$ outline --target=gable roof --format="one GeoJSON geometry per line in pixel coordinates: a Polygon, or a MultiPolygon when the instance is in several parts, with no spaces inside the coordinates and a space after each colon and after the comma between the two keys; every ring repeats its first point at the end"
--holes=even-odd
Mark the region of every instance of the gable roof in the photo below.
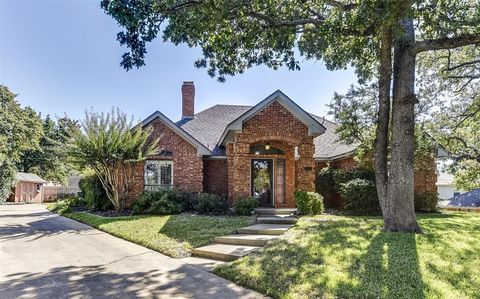
{"type": "Polygon", "coordinates": [[[219,146],[224,144],[225,139],[227,138],[230,131],[240,131],[244,122],[248,120],[266,107],[274,101],[276,101],[282,105],[298,119],[307,125],[309,134],[312,135],[317,136],[325,132],[326,128],[313,117],[294,102],[280,90],[277,90],[259,103],[248,110],[226,126],[218,142],[219,146]]]}
{"type": "Polygon", "coordinates": [[[15,178],[16,182],[22,182],[41,183],[45,183],[47,182],[37,175],[33,173],[17,172],[15,178]]]}
{"type": "Polygon", "coordinates": [[[215,154],[222,154],[220,149],[217,144],[226,126],[247,111],[252,108],[252,106],[230,105],[215,105],[194,115],[194,118],[187,120],[182,120],[177,123],[181,128],[193,136],[200,142],[215,154]]]}
{"type": "Polygon", "coordinates": [[[158,118],[167,126],[172,130],[183,138],[197,149],[197,155],[211,155],[211,151],[205,146],[195,138],[184,130],[179,126],[159,111],[156,111],[151,115],[141,122],[142,127],[144,127],[150,123],[154,120],[158,118]]]}
{"type": "MultiPolygon", "coordinates": [[[[167,125],[183,137],[198,149],[201,148],[200,155],[225,156],[225,149],[218,144],[224,133],[229,125],[251,113],[251,111],[260,111],[259,105],[254,106],[238,105],[226,105],[218,104],[204,110],[195,114],[193,118],[183,119],[175,123],[158,111],[152,114],[141,123],[144,126],[158,117],[167,125]]],[[[324,129],[324,133],[314,138],[315,149],[314,158],[320,161],[334,160],[354,155],[357,144],[347,144],[341,140],[335,131],[338,125],[335,123],[318,116],[306,113],[302,108],[302,111],[312,118],[324,129]]],[[[281,91],[277,91],[265,99],[266,100],[281,94],[286,97],[281,91]]],[[[296,104],[291,102],[300,109],[296,104]]]]}
{"type": "Polygon", "coordinates": [[[314,158],[319,161],[324,161],[340,159],[354,155],[358,144],[354,143],[352,144],[348,144],[340,139],[340,138],[336,132],[337,124],[326,119],[315,115],[311,115],[315,118],[326,127],[325,133],[314,138],[315,150],[314,158]]]}

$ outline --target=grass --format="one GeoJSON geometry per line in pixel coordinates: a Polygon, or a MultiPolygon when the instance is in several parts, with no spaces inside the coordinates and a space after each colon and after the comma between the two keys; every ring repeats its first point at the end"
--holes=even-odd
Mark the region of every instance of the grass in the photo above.
{"type": "Polygon", "coordinates": [[[347,217],[326,215],[301,218],[296,227],[290,230],[282,237],[272,242],[256,253],[215,269],[215,273],[239,284],[258,291],[275,298],[480,298],[480,213],[457,213],[429,214],[419,215],[419,221],[426,234],[420,235],[382,232],[382,220],[378,217],[347,217]]]}
{"type": "Polygon", "coordinates": [[[234,232],[237,228],[249,225],[252,221],[252,217],[205,216],[186,214],[162,216],[134,216],[112,217],[103,217],[87,213],[82,213],[65,213],[64,216],[68,217],[87,224],[106,232],[116,236],[159,252],[166,255],[177,258],[189,256],[192,249],[212,242],[214,237],[234,232]]]}

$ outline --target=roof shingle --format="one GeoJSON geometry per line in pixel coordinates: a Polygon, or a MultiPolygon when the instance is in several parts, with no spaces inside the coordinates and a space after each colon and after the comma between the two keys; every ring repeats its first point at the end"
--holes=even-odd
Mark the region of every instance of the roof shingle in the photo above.
{"type": "MultiPolygon", "coordinates": [[[[175,123],[213,152],[213,155],[225,155],[224,151],[216,146],[226,126],[250,109],[253,106],[233,105],[215,105],[196,114],[193,119],[185,119],[175,123]]],[[[352,153],[356,147],[355,143],[350,145],[340,140],[335,131],[337,124],[318,116],[311,114],[319,123],[324,125],[326,129],[325,133],[315,138],[314,137],[315,151],[314,158],[325,159],[329,159],[352,153]]]]}

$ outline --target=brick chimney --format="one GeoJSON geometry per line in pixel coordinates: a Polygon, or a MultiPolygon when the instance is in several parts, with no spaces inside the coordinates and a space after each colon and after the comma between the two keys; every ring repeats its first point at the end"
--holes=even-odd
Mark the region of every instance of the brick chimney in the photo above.
{"type": "Polygon", "coordinates": [[[193,118],[194,116],[194,107],[195,89],[194,82],[192,81],[184,81],[182,85],[181,92],[182,90],[182,119],[187,118],[193,118]]]}

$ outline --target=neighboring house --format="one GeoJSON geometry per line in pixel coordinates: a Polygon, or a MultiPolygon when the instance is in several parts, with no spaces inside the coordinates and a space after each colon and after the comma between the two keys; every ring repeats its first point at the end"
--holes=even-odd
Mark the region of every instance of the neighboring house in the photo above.
{"type": "Polygon", "coordinates": [[[439,169],[438,174],[438,178],[436,184],[438,192],[439,199],[443,200],[452,198],[460,195],[464,193],[466,192],[462,190],[458,190],[455,186],[454,181],[454,176],[451,174],[446,172],[441,169],[439,169]]]}
{"type": "MultiPolygon", "coordinates": [[[[195,88],[193,82],[184,82],[182,86],[182,119],[175,123],[157,110],[140,124],[144,127],[152,127],[152,138],[159,138],[162,152],[140,164],[136,172],[136,188],[132,197],[136,197],[144,190],[153,190],[170,186],[200,192],[206,192],[226,196],[230,205],[239,198],[247,196],[256,196],[263,207],[295,207],[293,192],[298,189],[315,191],[315,174],[328,163],[331,167],[342,168],[353,168],[357,165],[353,157],[355,153],[355,146],[340,142],[335,132],[336,124],[305,111],[283,93],[278,90],[254,106],[216,105],[198,113],[194,113],[195,88]]],[[[435,182],[437,178],[433,161],[433,167],[415,176],[416,189],[425,192],[436,192],[435,182]]]]}
{"type": "MultiPolygon", "coordinates": [[[[441,200],[449,199],[457,196],[466,192],[462,190],[458,190],[455,186],[454,178],[453,174],[448,173],[445,169],[453,162],[450,158],[445,160],[437,161],[437,182],[436,182],[438,194],[438,198],[441,200]]],[[[448,158],[448,156],[445,157],[448,158]]]]}
{"type": "Polygon", "coordinates": [[[17,172],[14,184],[12,188],[12,193],[7,200],[10,202],[25,202],[27,203],[36,202],[38,203],[43,202],[44,192],[44,184],[47,182],[41,178],[37,175],[32,173],[17,172]]]}

